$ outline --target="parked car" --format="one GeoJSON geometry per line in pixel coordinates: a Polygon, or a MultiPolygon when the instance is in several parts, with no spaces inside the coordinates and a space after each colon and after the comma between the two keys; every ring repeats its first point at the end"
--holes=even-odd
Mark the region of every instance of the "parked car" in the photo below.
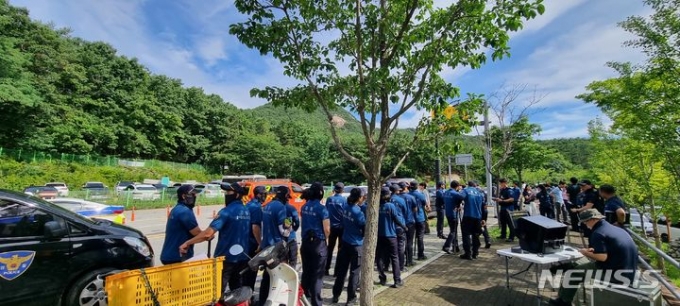
{"type": "Polygon", "coordinates": [[[117,194],[119,194],[124,191],[128,188],[128,186],[136,184],[132,181],[120,181],[118,182],[117,182],[114,188],[115,188],[116,195],[117,194]]]}
{"type": "Polygon", "coordinates": [[[31,186],[24,189],[23,192],[28,195],[34,196],[43,199],[52,199],[57,197],[58,195],[58,191],[56,188],[47,186],[31,186]]]}
{"type": "Polygon", "coordinates": [[[5,305],[106,305],[104,279],[106,275],[122,270],[147,268],[153,266],[154,256],[152,248],[147,238],[138,230],[105,220],[88,218],[46,201],[20,193],[6,190],[0,190],[0,278],[0,301],[5,305]]]}
{"type": "Polygon", "coordinates": [[[121,224],[125,224],[124,206],[102,204],[81,199],[71,198],[56,198],[56,199],[47,200],[61,207],[77,213],[84,216],[92,218],[109,220],[116,223],[121,224]]]}
{"type": "Polygon", "coordinates": [[[83,190],[87,191],[86,198],[89,199],[103,199],[109,197],[109,188],[105,184],[101,182],[91,181],[92,182],[87,182],[82,186],[83,190]]]}
{"type": "Polygon", "coordinates": [[[68,187],[65,183],[57,182],[48,182],[50,183],[46,183],[45,186],[52,187],[53,187],[58,190],[58,196],[64,197],[68,196],[69,192],[69,188],[68,187]]]}
{"type": "Polygon", "coordinates": [[[194,186],[194,188],[201,190],[203,191],[200,193],[201,197],[210,198],[216,198],[224,196],[224,194],[222,190],[221,189],[220,184],[209,184],[201,185],[203,184],[199,184],[194,186]]]}
{"type": "Polygon", "coordinates": [[[126,187],[123,193],[129,194],[133,200],[157,200],[161,198],[161,195],[157,188],[152,185],[148,184],[134,184],[126,187]]]}
{"type": "Polygon", "coordinates": [[[342,194],[340,195],[346,199],[350,194],[351,190],[358,188],[363,190],[366,194],[368,191],[368,186],[345,186],[345,187],[342,194]]]}
{"type": "Polygon", "coordinates": [[[630,211],[630,224],[632,228],[638,231],[642,231],[642,224],[644,224],[644,232],[648,235],[652,235],[654,230],[652,229],[655,225],[647,215],[643,215],[641,220],[641,216],[638,210],[633,207],[630,211]]]}

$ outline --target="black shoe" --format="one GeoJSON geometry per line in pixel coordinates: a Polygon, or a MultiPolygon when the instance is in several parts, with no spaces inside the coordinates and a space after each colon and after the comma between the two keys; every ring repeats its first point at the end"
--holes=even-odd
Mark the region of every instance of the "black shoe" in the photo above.
{"type": "Polygon", "coordinates": [[[403,282],[402,281],[398,281],[394,283],[391,287],[392,288],[399,288],[403,286],[403,282]]]}
{"type": "Polygon", "coordinates": [[[470,257],[472,257],[472,259],[477,259],[478,258],[478,254],[474,254],[470,257]]]}
{"type": "Polygon", "coordinates": [[[454,253],[460,253],[460,249],[457,245],[454,249],[454,253]]]}
{"type": "Polygon", "coordinates": [[[505,241],[505,242],[510,243],[514,242],[514,239],[510,238],[506,240],[505,241]]]}
{"type": "Polygon", "coordinates": [[[443,247],[442,250],[444,252],[448,254],[451,254],[451,250],[447,248],[443,247]]]}
{"type": "Polygon", "coordinates": [[[447,237],[442,234],[441,234],[437,236],[439,237],[437,238],[443,239],[447,239],[447,237]]]}
{"type": "Polygon", "coordinates": [[[485,246],[485,249],[489,249],[491,246],[490,242],[489,244],[488,242],[485,246]]]}
{"type": "Polygon", "coordinates": [[[427,258],[424,254],[423,256],[419,256],[417,259],[417,260],[422,261],[427,260],[427,258]]]}
{"type": "Polygon", "coordinates": [[[348,306],[351,306],[358,305],[358,302],[356,298],[354,298],[349,300],[348,300],[346,304],[344,305],[348,306]]]}
{"type": "Polygon", "coordinates": [[[549,305],[554,306],[571,306],[571,303],[566,302],[558,298],[554,299],[552,299],[549,301],[549,305]]]}
{"type": "Polygon", "coordinates": [[[379,281],[380,285],[385,286],[386,284],[386,276],[385,278],[379,277],[379,281]]]}
{"type": "Polygon", "coordinates": [[[462,254],[459,256],[461,259],[468,260],[472,260],[472,257],[468,254],[462,254]]]}
{"type": "Polygon", "coordinates": [[[333,297],[332,299],[332,303],[339,303],[339,297],[333,297]]]}

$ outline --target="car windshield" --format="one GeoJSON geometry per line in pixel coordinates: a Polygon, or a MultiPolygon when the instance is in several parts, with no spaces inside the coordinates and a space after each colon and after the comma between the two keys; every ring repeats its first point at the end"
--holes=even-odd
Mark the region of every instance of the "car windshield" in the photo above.
{"type": "Polygon", "coordinates": [[[135,183],[131,181],[121,181],[119,182],[118,182],[117,186],[122,187],[128,187],[126,186],[131,185],[135,183]]]}
{"type": "MultiPolygon", "coordinates": [[[[30,201],[38,202],[46,206],[50,207],[54,209],[72,217],[88,223],[94,224],[98,223],[92,219],[73,212],[67,209],[55,204],[37,197],[30,197],[30,201]]],[[[7,205],[7,203],[11,203],[11,201],[4,200],[0,199],[0,207],[3,207],[7,205]]]]}
{"type": "Polygon", "coordinates": [[[135,189],[142,191],[152,191],[156,190],[156,188],[152,186],[137,186],[137,188],[135,189]]]}
{"type": "Polygon", "coordinates": [[[103,183],[87,183],[85,186],[85,188],[104,188],[104,187],[103,183]]]}
{"type": "Polygon", "coordinates": [[[66,185],[62,183],[49,183],[44,186],[53,187],[66,187],[66,185]]]}

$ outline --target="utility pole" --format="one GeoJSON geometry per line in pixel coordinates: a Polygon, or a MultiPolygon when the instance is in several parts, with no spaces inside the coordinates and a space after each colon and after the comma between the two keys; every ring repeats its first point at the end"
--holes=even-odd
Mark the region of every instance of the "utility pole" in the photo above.
{"type": "Polygon", "coordinates": [[[491,138],[489,134],[489,106],[487,101],[485,99],[484,106],[484,123],[485,145],[485,160],[486,176],[487,200],[487,205],[492,205],[492,199],[495,195],[492,194],[493,189],[492,188],[491,162],[491,138]]]}
{"type": "Polygon", "coordinates": [[[447,186],[449,186],[452,180],[451,177],[451,157],[452,156],[448,155],[448,169],[447,186]]]}
{"type": "Polygon", "coordinates": [[[439,140],[437,135],[435,138],[436,157],[437,156],[436,160],[436,164],[435,166],[436,170],[435,179],[435,184],[438,184],[441,180],[441,165],[439,147],[439,140]]]}

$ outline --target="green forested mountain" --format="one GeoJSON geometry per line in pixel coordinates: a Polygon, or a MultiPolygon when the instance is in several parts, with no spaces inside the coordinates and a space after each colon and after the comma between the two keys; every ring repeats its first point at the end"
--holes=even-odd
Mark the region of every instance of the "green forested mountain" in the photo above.
{"type": "MultiPolygon", "coordinates": [[[[361,176],[354,167],[342,159],[330,139],[327,118],[320,110],[311,113],[298,109],[285,109],[268,105],[242,111],[216,95],[206,94],[201,88],[185,87],[180,80],[152,73],[135,59],[119,55],[113,47],[104,42],[90,42],[71,36],[68,31],[30,20],[27,10],[10,6],[6,0],[0,1],[0,122],[0,148],[58,154],[104,155],[203,164],[214,173],[219,173],[227,165],[230,173],[259,173],[276,177],[291,177],[302,182],[312,179],[361,182],[361,176]]],[[[406,161],[397,175],[413,177],[433,175],[435,154],[434,143],[423,143],[406,161]]],[[[347,110],[334,110],[335,121],[348,149],[360,157],[365,150],[359,122],[347,110]]],[[[393,138],[384,170],[389,172],[411,141],[412,131],[402,130],[393,138]]],[[[546,143],[564,154],[573,164],[582,164],[582,140],[561,140],[546,143]]],[[[462,148],[468,151],[481,152],[481,143],[465,137],[462,148]]],[[[451,139],[444,139],[442,155],[452,154],[451,139]]]]}

